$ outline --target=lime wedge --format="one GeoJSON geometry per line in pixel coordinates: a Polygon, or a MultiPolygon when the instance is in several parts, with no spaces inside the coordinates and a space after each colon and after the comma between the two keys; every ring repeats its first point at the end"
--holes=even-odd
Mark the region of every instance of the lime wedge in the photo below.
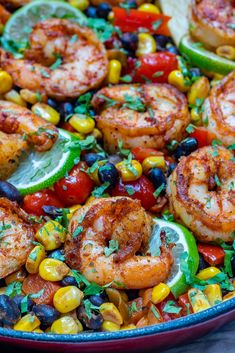
{"type": "Polygon", "coordinates": [[[194,275],[197,270],[199,262],[199,257],[198,253],[195,239],[190,231],[181,225],[176,223],[171,222],[160,219],[154,219],[155,224],[153,230],[149,245],[149,249],[151,254],[155,256],[157,255],[156,251],[159,249],[160,241],[160,235],[163,231],[166,235],[167,242],[176,243],[172,251],[173,252],[174,262],[171,272],[166,283],[171,289],[171,291],[176,298],[186,291],[188,287],[185,280],[185,276],[182,272],[180,268],[180,260],[183,253],[187,254],[187,258],[183,260],[187,262],[189,268],[194,275]]]}
{"type": "Polygon", "coordinates": [[[69,172],[74,165],[76,160],[80,155],[80,149],[69,149],[68,147],[71,142],[78,139],[70,133],[59,128],[59,136],[56,142],[50,150],[46,152],[41,152],[31,151],[28,155],[24,155],[20,164],[16,171],[11,176],[8,181],[18,189],[22,195],[30,194],[48,187],[52,186],[56,181],[65,176],[66,173],[69,172]]]}
{"type": "Polygon", "coordinates": [[[235,62],[224,58],[220,57],[214,53],[209,51],[204,48],[198,43],[192,41],[189,36],[184,36],[181,41],[179,47],[180,52],[186,56],[190,60],[191,64],[196,66],[209,73],[218,73],[224,75],[228,74],[235,69],[235,62]]]}
{"type": "Polygon", "coordinates": [[[35,0],[26,5],[15,12],[12,15],[5,26],[3,38],[7,40],[11,40],[17,43],[24,43],[28,41],[28,37],[34,25],[39,22],[49,18],[69,18],[78,20],[85,23],[87,18],[81,11],[72,6],[67,3],[62,1],[40,0],[35,0]]]}

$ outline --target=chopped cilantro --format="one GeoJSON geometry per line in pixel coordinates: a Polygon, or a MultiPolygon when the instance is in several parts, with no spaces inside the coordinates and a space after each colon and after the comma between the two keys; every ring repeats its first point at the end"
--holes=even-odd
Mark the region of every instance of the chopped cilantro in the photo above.
{"type": "Polygon", "coordinates": [[[51,70],[55,70],[57,68],[61,65],[63,61],[61,55],[56,54],[56,60],[50,67],[51,70]]]}
{"type": "Polygon", "coordinates": [[[125,101],[124,105],[123,103],[123,108],[128,108],[137,111],[141,112],[145,112],[146,110],[146,108],[144,104],[140,98],[141,97],[134,97],[127,94],[124,95],[125,101]]]}
{"type": "Polygon", "coordinates": [[[129,149],[124,149],[123,146],[123,142],[122,140],[118,140],[118,149],[121,155],[127,157],[128,157],[130,153],[131,153],[129,149]]]}
{"type": "Polygon", "coordinates": [[[108,257],[113,253],[119,249],[119,244],[117,240],[111,239],[109,242],[109,246],[104,248],[104,253],[106,257],[108,257]]]}
{"type": "Polygon", "coordinates": [[[186,128],[186,132],[190,134],[190,133],[194,132],[195,128],[195,126],[194,125],[190,123],[186,128]]]}
{"type": "Polygon", "coordinates": [[[151,76],[154,78],[156,78],[162,76],[164,73],[164,71],[157,71],[151,76]]]}
{"type": "Polygon", "coordinates": [[[72,269],[71,271],[73,276],[75,279],[79,287],[80,287],[81,283],[85,284],[86,286],[90,286],[90,282],[82,275],[77,271],[72,269]]]}
{"type": "Polygon", "coordinates": [[[157,198],[165,188],[165,184],[163,183],[154,191],[153,195],[156,199],[157,198]]]}
{"type": "Polygon", "coordinates": [[[13,297],[17,295],[21,294],[22,284],[23,283],[15,281],[11,283],[7,286],[5,293],[7,295],[11,297],[13,297]]]}
{"type": "Polygon", "coordinates": [[[131,186],[127,185],[126,184],[125,189],[127,192],[129,196],[131,196],[135,193],[135,189],[131,186]]]}
{"type": "Polygon", "coordinates": [[[154,305],[151,305],[151,310],[155,317],[159,320],[161,320],[161,317],[158,311],[154,305]]]}
{"type": "Polygon", "coordinates": [[[132,76],[130,75],[125,75],[121,77],[120,76],[120,81],[123,82],[128,83],[132,82],[132,76]]]}
{"type": "Polygon", "coordinates": [[[132,155],[130,152],[127,157],[128,158],[123,161],[123,162],[128,170],[135,176],[137,177],[138,176],[138,172],[134,166],[133,167],[132,160],[132,155]]]}
{"type": "Polygon", "coordinates": [[[85,299],[83,302],[86,314],[89,320],[90,318],[91,320],[92,314],[92,310],[98,311],[99,309],[99,307],[94,305],[94,303],[93,305],[89,299],[85,299]]]}
{"type": "Polygon", "coordinates": [[[167,301],[163,309],[163,312],[167,313],[178,314],[182,309],[181,307],[177,306],[175,302],[172,300],[168,300],[170,301],[167,301]]]}
{"type": "Polygon", "coordinates": [[[156,30],[162,25],[163,20],[161,19],[158,20],[154,22],[153,21],[152,27],[155,31],[156,30]]]}
{"type": "Polygon", "coordinates": [[[225,251],[224,264],[224,272],[228,274],[231,277],[233,277],[233,272],[231,262],[232,258],[234,255],[234,250],[226,250],[225,248],[224,253],[225,251]]]}
{"type": "Polygon", "coordinates": [[[109,182],[106,182],[101,185],[95,188],[94,189],[92,192],[92,196],[96,197],[94,198],[106,197],[107,195],[106,193],[105,195],[105,190],[109,188],[110,184],[109,182]]]}
{"type": "Polygon", "coordinates": [[[82,226],[78,226],[73,233],[72,236],[74,239],[76,237],[84,231],[84,228],[82,226]]]}
{"type": "Polygon", "coordinates": [[[80,114],[89,115],[92,107],[91,108],[92,93],[88,92],[80,96],[77,101],[78,103],[78,105],[74,110],[75,113],[80,114]]]}
{"type": "Polygon", "coordinates": [[[221,185],[220,179],[219,178],[217,174],[215,174],[214,177],[215,181],[217,186],[220,187],[221,185]]]}
{"type": "Polygon", "coordinates": [[[129,318],[131,315],[133,314],[131,313],[138,312],[139,311],[137,307],[137,303],[134,301],[130,304],[132,305],[128,307],[129,318]]]}

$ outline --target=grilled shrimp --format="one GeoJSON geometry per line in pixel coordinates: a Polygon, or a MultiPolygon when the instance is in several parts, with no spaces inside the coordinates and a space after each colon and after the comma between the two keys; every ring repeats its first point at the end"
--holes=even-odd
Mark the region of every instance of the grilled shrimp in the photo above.
{"type": "Polygon", "coordinates": [[[113,197],[111,198],[104,198],[95,200],[88,205],[83,207],[75,213],[70,222],[69,227],[69,233],[65,245],[65,254],[67,263],[73,268],[79,270],[87,279],[100,285],[104,285],[112,282],[112,287],[118,287],[118,282],[123,284],[128,289],[135,289],[150,287],[166,280],[169,274],[173,261],[171,249],[165,246],[161,248],[161,255],[158,257],[146,255],[145,252],[151,232],[151,218],[146,213],[137,200],[133,200],[127,197],[113,197]],[[111,240],[117,244],[116,252],[106,253],[111,240]],[[144,255],[136,255],[137,252],[144,255]]]}
{"type": "Polygon", "coordinates": [[[235,139],[235,71],[234,71],[224,78],[220,84],[213,87],[211,91],[210,95],[206,100],[204,105],[203,120],[205,122],[207,122],[207,126],[208,130],[214,134],[216,138],[222,141],[224,145],[230,145],[234,143],[235,139]]]}
{"type": "Polygon", "coordinates": [[[205,242],[215,241],[218,239],[225,241],[232,241],[234,238],[233,233],[235,229],[235,164],[232,158],[233,154],[227,148],[220,146],[213,147],[209,146],[200,149],[188,156],[181,159],[178,165],[168,180],[167,190],[171,209],[177,219],[186,225],[200,241],[205,242]]]}
{"type": "Polygon", "coordinates": [[[33,246],[34,231],[28,220],[27,214],[14,203],[4,198],[0,198],[0,239],[1,237],[0,246],[0,278],[4,278],[9,274],[13,272],[18,270],[21,266],[25,264],[28,254],[32,250],[33,246]]]}
{"type": "Polygon", "coordinates": [[[103,45],[97,38],[93,31],[88,28],[80,26],[67,20],[57,19],[49,19],[35,25],[29,39],[30,49],[26,50],[24,59],[15,59],[8,53],[2,51],[1,56],[1,67],[12,75],[14,83],[19,87],[42,92],[51,97],[59,99],[64,99],[67,97],[76,97],[90,89],[97,87],[103,80],[107,73],[108,62],[106,51],[103,45]],[[54,67],[50,66],[54,63],[54,67]]]}
{"type": "Polygon", "coordinates": [[[216,48],[222,45],[235,45],[235,32],[232,27],[232,23],[234,26],[234,19],[235,11],[234,0],[192,0],[190,11],[190,28],[191,34],[195,40],[203,43],[211,48],[216,48]]]}
{"type": "Polygon", "coordinates": [[[58,132],[54,125],[50,124],[40,117],[34,114],[26,108],[20,106],[11,102],[5,101],[0,101],[0,131],[1,131],[7,134],[13,134],[26,135],[28,143],[33,144],[35,148],[39,151],[44,151],[50,149],[57,138],[58,132]]]}
{"type": "Polygon", "coordinates": [[[117,150],[118,140],[121,139],[125,148],[132,148],[137,146],[148,147],[163,148],[165,144],[174,139],[181,140],[185,133],[185,129],[189,122],[189,116],[187,104],[185,96],[172,86],[165,84],[145,84],[141,85],[118,85],[111,87],[106,87],[97,92],[92,101],[93,106],[99,114],[96,118],[98,127],[103,133],[105,147],[111,152],[117,150]]]}

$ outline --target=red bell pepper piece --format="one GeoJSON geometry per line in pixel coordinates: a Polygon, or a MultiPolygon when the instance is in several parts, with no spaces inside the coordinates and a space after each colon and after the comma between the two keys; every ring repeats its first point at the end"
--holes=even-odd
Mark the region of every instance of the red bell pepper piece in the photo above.
{"type": "Polygon", "coordinates": [[[223,249],[220,246],[207,244],[198,244],[198,252],[202,254],[205,261],[209,263],[211,266],[223,264],[224,260],[225,253],[223,249]]]}
{"type": "Polygon", "coordinates": [[[198,142],[198,147],[200,148],[206,146],[211,145],[212,141],[216,136],[214,135],[210,132],[204,127],[196,127],[198,128],[194,128],[194,131],[188,136],[195,138],[198,142]]]}
{"type": "Polygon", "coordinates": [[[145,12],[133,9],[129,10],[126,10],[115,6],[112,10],[114,14],[114,25],[120,28],[122,32],[135,32],[143,28],[147,30],[147,32],[157,34],[168,36],[170,35],[170,33],[167,25],[171,17],[160,14],[156,14],[148,12],[145,12]]]}
{"type": "Polygon", "coordinates": [[[188,297],[188,294],[186,293],[182,295],[178,298],[178,304],[182,307],[183,311],[182,309],[182,315],[183,313],[185,317],[187,315],[193,313],[193,309],[188,297]]]}

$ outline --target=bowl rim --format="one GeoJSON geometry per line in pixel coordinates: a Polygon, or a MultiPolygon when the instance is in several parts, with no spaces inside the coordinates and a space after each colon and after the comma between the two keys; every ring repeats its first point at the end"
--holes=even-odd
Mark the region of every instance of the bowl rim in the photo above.
{"type": "Polygon", "coordinates": [[[99,342],[104,341],[110,341],[122,339],[127,339],[166,333],[170,331],[181,329],[203,323],[227,313],[235,309],[235,297],[234,297],[203,311],[170,321],[156,325],[149,326],[132,330],[127,330],[112,332],[82,332],[78,334],[61,334],[41,333],[17,331],[12,329],[0,328],[0,337],[6,337],[14,339],[18,339],[54,343],[74,343],[78,344],[99,342]]]}

